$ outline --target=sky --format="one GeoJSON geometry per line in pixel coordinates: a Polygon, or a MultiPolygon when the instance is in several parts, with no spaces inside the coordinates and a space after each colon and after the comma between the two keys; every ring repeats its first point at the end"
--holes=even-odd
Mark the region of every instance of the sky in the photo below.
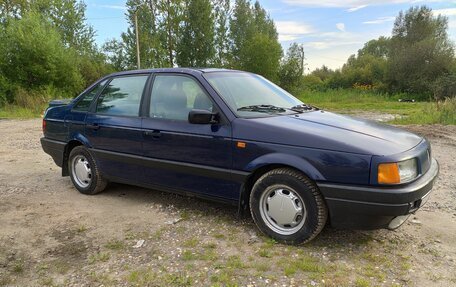
{"type": "MultiPolygon", "coordinates": [[[[260,0],[260,4],[267,10],[275,23],[279,34],[279,40],[285,52],[293,41],[304,46],[306,61],[306,70],[311,71],[324,65],[334,69],[341,67],[350,55],[356,53],[367,41],[383,36],[390,36],[395,18],[401,10],[405,11],[412,6],[426,5],[432,8],[435,14],[443,14],[449,18],[449,37],[456,44],[456,0],[443,1],[439,0],[423,1],[415,0],[281,0],[260,0]]],[[[107,39],[119,38],[121,33],[129,28],[125,16],[125,1],[117,0],[86,0],[87,10],[86,15],[88,23],[93,26],[97,33],[96,40],[97,44],[102,45],[107,39]]]]}

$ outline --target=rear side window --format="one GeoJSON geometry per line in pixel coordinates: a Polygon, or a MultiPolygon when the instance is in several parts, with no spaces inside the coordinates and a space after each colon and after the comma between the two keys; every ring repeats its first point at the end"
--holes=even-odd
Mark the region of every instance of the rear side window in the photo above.
{"type": "Polygon", "coordinates": [[[104,80],[96,85],[90,90],[84,94],[80,100],[74,105],[73,110],[80,111],[88,111],[91,104],[95,96],[101,91],[105,84],[106,84],[107,80],[104,80]]]}
{"type": "Polygon", "coordinates": [[[140,76],[131,76],[115,78],[111,81],[98,98],[96,112],[102,114],[128,116],[138,116],[141,99],[144,87],[148,77],[147,75],[142,75],[140,76]]]}

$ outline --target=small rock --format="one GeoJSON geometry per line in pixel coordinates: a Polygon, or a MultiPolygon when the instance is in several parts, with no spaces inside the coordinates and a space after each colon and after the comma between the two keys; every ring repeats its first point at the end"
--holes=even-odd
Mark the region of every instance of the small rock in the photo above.
{"type": "Polygon", "coordinates": [[[258,238],[258,237],[255,232],[251,231],[250,233],[249,231],[250,237],[248,241],[248,244],[252,244],[259,241],[258,238]]]}
{"type": "Polygon", "coordinates": [[[145,240],[141,239],[142,240],[138,240],[137,243],[132,247],[135,248],[139,248],[143,246],[145,242],[145,240]]]}
{"type": "Polygon", "coordinates": [[[310,281],[311,286],[315,286],[318,284],[316,282],[312,280],[311,283],[310,281]]]}
{"type": "Polygon", "coordinates": [[[420,225],[422,224],[422,222],[416,219],[412,219],[410,222],[413,224],[420,225]]]}
{"type": "Polygon", "coordinates": [[[171,225],[175,224],[183,220],[182,218],[178,218],[178,219],[171,220],[166,222],[166,224],[171,225]]]}

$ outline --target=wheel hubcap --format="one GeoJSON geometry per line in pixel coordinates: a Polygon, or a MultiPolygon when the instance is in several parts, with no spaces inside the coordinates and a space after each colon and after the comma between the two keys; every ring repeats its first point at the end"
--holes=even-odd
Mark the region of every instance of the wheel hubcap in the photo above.
{"type": "Polygon", "coordinates": [[[89,162],[88,161],[85,156],[79,155],[75,157],[74,156],[72,163],[72,171],[73,177],[75,181],[80,187],[85,188],[89,186],[91,182],[92,178],[92,174],[89,162]]]}
{"type": "Polygon", "coordinates": [[[290,188],[285,186],[272,186],[267,189],[263,193],[260,199],[260,213],[263,220],[269,228],[278,233],[284,235],[289,235],[295,233],[304,225],[306,217],[306,209],[302,199],[297,192],[290,188]]]}

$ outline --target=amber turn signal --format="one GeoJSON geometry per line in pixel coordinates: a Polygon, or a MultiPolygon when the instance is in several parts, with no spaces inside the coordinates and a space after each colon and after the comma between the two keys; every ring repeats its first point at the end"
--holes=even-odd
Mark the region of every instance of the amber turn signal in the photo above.
{"type": "Polygon", "coordinates": [[[400,179],[399,168],[397,163],[383,163],[378,165],[378,183],[387,184],[396,184],[400,183],[400,179]]]}
{"type": "Polygon", "coordinates": [[[244,142],[237,142],[237,144],[236,144],[238,148],[246,148],[246,143],[244,142]]]}

